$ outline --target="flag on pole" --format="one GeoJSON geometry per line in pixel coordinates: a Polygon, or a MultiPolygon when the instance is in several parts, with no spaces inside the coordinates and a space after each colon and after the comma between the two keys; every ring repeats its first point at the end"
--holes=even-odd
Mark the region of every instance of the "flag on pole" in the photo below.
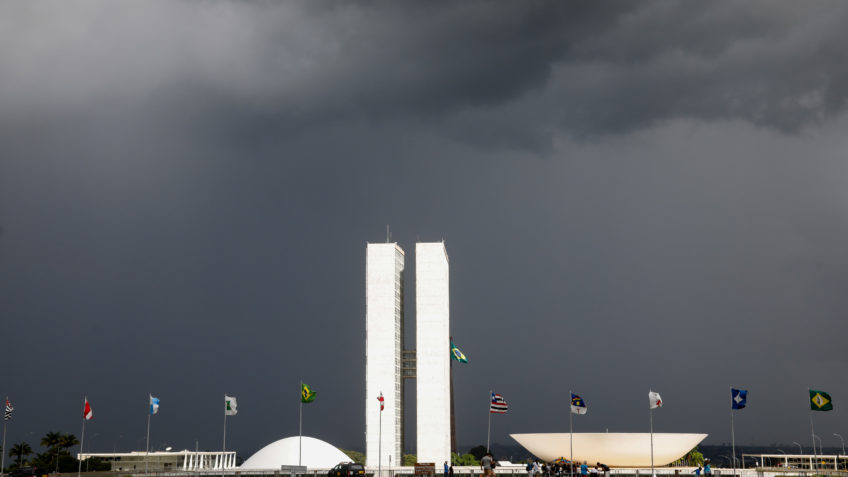
{"type": "Polygon", "coordinates": [[[378,399],[380,406],[380,411],[382,412],[384,409],[384,398],[382,392],[381,392],[377,399],[378,399]]]}
{"type": "Polygon", "coordinates": [[[451,355],[452,359],[462,363],[467,363],[468,359],[467,358],[462,351],[457,348],[455,344],[451,340],[450,344],[451,348],[451,355]]]}
{"type": "Polygon", "coordinates": [[[10,402],[7,397],[5,404],[4,419],[4,421],[8,421],[11,419],[14,408],[11,406],[10,402]]]}
{"type": "Polygon", "coordinates": [[[571,412],[575,414],[582,415],[587,413],[587,407],[585,402],[581,397],[577,395],[572,393],[571,396],[571,412]]]}
{"type": "Polygon", "coordinates": [[[150,414],[153,415],[157,413],[159,409],[160,402],[159,398],[149,395],[150,401],[150,414]]]}
{"type": "Polygon", "coordinates": [[[317,392],[312,390],[307,384],[302,383],[302,387],[301,394],[302,394],[301,401],[303,403],[309,403],[315,400],[317,392]]]}
{"type": "Polygon", "coordinates": [[[663,402],[659,393],[651,391],[649,391],[649,399],[650,409],[658,408],[663,406],[663,402]]]}
{"type": "Polygon", "coordinates": [[[508,409],[508,405],[501,394],[491,393],[490,413],[506,413],[508,409]]]}
{"type": "Polygon", "coordinates": [[[827,393],[823,391],[813,390],[809,390],[809,393],[811,402],[810,407],[812,411],[829,411],[833,410],[833,405],[831,396],[827,393]]]}
{"type": "Polygon", "coordinates": [[[747,403],[747,396],[748,392],[747,390],[743,390],[731,388],[731,398],[732,409],[736,410],[745,408],[747,403]]]}
{"type": "Polygon", "coordinates": [[[235,397],[225,396],[225,415],[232,416],[237,414],[237,401],[235,397]]]}
{"type": "Polygon", "coordinates": [[[85,397],[84,412],[83,416],[85,420],[91,420],[93,417],[93,412],[89,403],[85,397]]]}

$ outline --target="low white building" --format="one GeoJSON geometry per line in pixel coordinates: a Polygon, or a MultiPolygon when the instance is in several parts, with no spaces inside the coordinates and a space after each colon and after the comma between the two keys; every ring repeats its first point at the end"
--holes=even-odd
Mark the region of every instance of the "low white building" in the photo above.
{"type": "Polygon", "coordinates": [[[220,452],[199,452],[184,450],[176,452],[169,451],[165,452],[158,451],[154,452],[135,451],[126,453],[83,453],[77,454],[77,458],[83,461],[90,458],[98,458],[105,462],[109,462],[111,466],[111,471],[144,471],[146,467],[150,472],[209,470],[219,470],[236,468],[236,451],[220,452]]]}

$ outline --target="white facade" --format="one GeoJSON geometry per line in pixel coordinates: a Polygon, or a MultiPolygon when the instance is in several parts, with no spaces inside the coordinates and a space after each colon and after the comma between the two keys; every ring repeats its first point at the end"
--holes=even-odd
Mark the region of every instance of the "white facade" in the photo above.
{"type": "Polygon", "coordinates": [[[438,463],[451,460],[450,400],[449,261],[443,242],[416,244],[416,330],[417,452],[418,462],[433,462],[438,463]]]}
{"type": "Polygon", "coordinates": [[[177,452],[154,452],[136,451],[125,453],[80,453],[76,455],[79,460],[86,460],[90,458],[98,458],[105,462],[110,462],[112,472],[139,472],[147,468],[151,471],[160,472],[193,471],[199,470],[204,471],[232,469],[236,467],[236,451],[220,452],[199,452],[184,450],[177,452]]]}
{"type": "Polygon", "coordinates": [[[370,467],[397,465],[402,462],[403,424],[401,362],[403,342],[403,289],[404,251],[395,243],[369,244],[366,250],[366,392],[365,406],[366,426],[366,465],[370,467]],[[380,413],[378,398],[381,392],[384,397],[385,409],[380,413]]]}

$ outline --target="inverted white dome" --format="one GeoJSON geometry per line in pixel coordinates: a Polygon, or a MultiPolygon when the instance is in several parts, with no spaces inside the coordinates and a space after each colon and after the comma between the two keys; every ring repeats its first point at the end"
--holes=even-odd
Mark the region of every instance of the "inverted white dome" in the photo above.
{"type": "MultiPolygon", "coordinates": [[[[574,433],[573,454],[575,462],[585,461],[591,464],[598,462],[617,467],[646,467],[651,465],[651,435],[647,433],[574,433]]],[[[510,434],[511,437],[537,457],[546,461],[551,461],[559,457],[569,458],[571,451],[570,433],[538,433],[536,434],[510,434]]],[[[680,433],[653,433],[653,443],[654,465],[664,466],[682,457],[701,442],[708,434],[680,433]]]]}
{"type": "MultiPolygon", "coordinates": [[[[281,465],[299,465],[299,436],[293,436],[270,443],[247,459],[239,468],[244,469],[274,469],[279,470],[281,465]]],[[[326,442],[312,437],[302,436],[301,465],[311,468],[331,468],[341,462],[349,462],[353,460],[337,448],[326,442]]]]}

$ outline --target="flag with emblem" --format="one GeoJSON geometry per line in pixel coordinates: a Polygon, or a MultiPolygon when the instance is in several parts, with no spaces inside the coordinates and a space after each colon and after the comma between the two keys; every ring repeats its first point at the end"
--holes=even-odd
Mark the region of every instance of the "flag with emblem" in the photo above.
{"type": "Polygon", "coordinates": [[[237,398],[225,395],[225,414],[228,416],[232,416],[237,414],[237,398]]]}
{"type": "Polygon", "coordinates": [[[316,398],[317,392],[312,390],[308,384],[302,383],[301,398],[301,403],[311,403],[316,398]]]}
{"type": "Polygon", "coordinates": [[[450,344],[451,350],[451,355],[452,359],[462,363],[467,363],[468,359],[467,358],[462,351],[457,348],[455,344],[451,340],[450,344]]]}
{"type": "Polygon", "coordinates": [[[658,408],[663,406],[663,402],[659,393],[651,391],[649,391],[649,401],[650,409],[658,408]]]}
{"type": "Polygon", "coordinates": [[[810,400],[810,409],[813,411],[829,411],[833,410],[833,405],[831,397],[829,394],[823,391],[813,390],[809,390],[810,400]]]}
{"type": "Polygon", "coordinates": [[[155,397],[153,397],[151,393],[149,396],[150,408],[149,414],[152,415],[157,414],[160,406],[160,402],[159,398],[155,397]]]}
{"type": "Polygon", "coordinates": [[[731,401],[732,409],[736,410],[745,408],[747,403],[747,396],[748,392],[747,390],[743,390],[731,388],[731,401]]]}
{"type": "Polygon", "coordinates": [[[575,414],[582,415],[587,413],[587,407],[585,402],[581,397],[577,395],[572,393],[571,396],[571,412],[575,414]]]}
{"type": "Polygon", "coordinates": [[[6,398],[5,405],[4,417],[4,421],[8,421],[11,419],[14,408],[12,407],[8,398],[6,398]]]}

